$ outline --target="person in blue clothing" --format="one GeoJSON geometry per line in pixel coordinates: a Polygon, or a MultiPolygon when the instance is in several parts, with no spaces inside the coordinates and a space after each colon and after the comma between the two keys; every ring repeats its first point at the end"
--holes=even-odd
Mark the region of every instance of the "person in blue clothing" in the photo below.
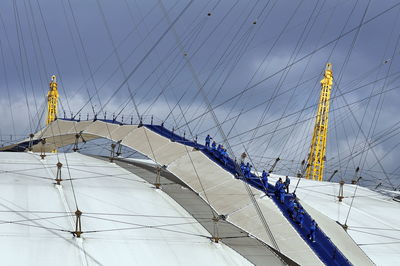
{"type": "Polygon", "coordinates": [[[297,211],[299,207],[298,203],[296,202],[295,198],[293,198],[294,210],[297,211]]]}
{"type": "Polygon", "coordinates": [[[240,163],[241,174],[244,176],[245,174],[245,165],[243,161],[240,163]]]}
{"type": "Polygon", "coordinates": [[[299,207],[298,211],[297,212],[296,218],[297,222],[300,226],[302,229],[303,225],[304,215],[304,211],[302,207],[299,207]]]}
{"type": "Polygon", "coordinates": [[[251,178],[251,172],[252,164],[251,166],[248,162],[247,167],[247,171],[246,169],[247,176],[245,177],[250,178],[251,178]]]}
{"type": "Polygon", "coordinates": [[[222,146],[221,144],[218,144],[216,151],[216,154],[214,154],[216,157],[220,159],[221,158],[222,146]]]}
{"type": "Polygon", "coordinates": [[[283,185],[282,180],[280,177],[275,184],[275,194],[278,198],[280,190],[283,185]]]}
{"type": "Polygon", "coordinates": [[[313,242],[315,242],[315,236],[316,232],[317,224],[314,219],[313,221],[312,219],[311,225],[310,223],[310,228],[308,229],[310,229],[309,233],[307,237],[313,242]]]}
{"type": "Polygon", "coordinates": [[[286,176],[286,178],[284,182],[285,190],[286,188],[286,193],[289,193],[289,190],[290,180],[288,176],[286,176]]]}
{"type": "Polygon", "coordinates": [[[283,186],[282,184],[279,190],[279,197],[280,201],[283,205],[285,197],[286,192],[285,194],[284,184],[283,186]]]}
{"type": "Polygon", "coordinates": [[[287,210],[289,214],[289,215],[293,220],[294,218],[295,203],[293,197],[292,200],[291,198],[288,204],[288,208],[287,210]]]}
{"type": "Polygon", "coordinates": [[[222,145],[220,144],[218,144],[217,148],[217,152],[220,154],[222,150],[222,145]]]}
{"type": "Polygon", "coordinates": [[[209,134],[208,134],[205,139],[205,145],[207,149],[210,149],[210,143],[212,138],[211,138],[209,134]]]}
{"type": "Polygon", "coordinates": [[[249,177],[250,169],[250,165],[248,161],[247,163],[244,167],[244,171],[243,173],[245,178],[248,178],[249,177]]]}
{"type": "Polygon", "coordinates": [[[216,149],[216,143],[214,140],[211,145],[212,150],[215,151],[216,149]]]}
{"type": "Polygon", "coordinates": [[[262,176],[262,181],[264,188],[264,189],[267,194],[268,186],[268,178],[269,174],[264,170],[263,169],[262,176]]]}
{"type": "Polygon", "coordinates": [[[223,148],[221,155],[222,153],[222,157],[225,167],[228,163],[228,154],[226,150],[224,149],[223,148]]]}

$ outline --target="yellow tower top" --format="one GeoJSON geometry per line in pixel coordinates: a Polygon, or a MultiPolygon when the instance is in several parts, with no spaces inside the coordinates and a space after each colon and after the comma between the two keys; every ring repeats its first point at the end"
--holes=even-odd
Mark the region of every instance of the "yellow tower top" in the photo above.
{"type": "Polygon", "coordinates": [[[307,162],[307,167],[305,175],[305,178],[315,180],[322,181],[324,172],[324,166],[326,158],[326,147],[328,127],[328,118],[330,105],[331,91],[333,82],[332,65],[331,63],[327,63],[325,70],[323,79],[321,81],[321,89],[319,101],[314,128],[309,154],[307,162]]]}
{"type": "Polygon", "coordinates": [[[325,71],[324,77],[321,81],[321,85],[330,86],[332,85],[333,78],[332,71],[332,65],[331,63],[327,63],[325,71]]]}
{"type": "Polygon", "coordinates": [[[46,126],[55,120],[56,120],[57,116],[57,107],[59,95],[57,88],[56,76],[54,74],[51,78],[51,81],[49,85],[49,89],[47,97],[48,97],[48,112],[46,122],[46,126]]]}

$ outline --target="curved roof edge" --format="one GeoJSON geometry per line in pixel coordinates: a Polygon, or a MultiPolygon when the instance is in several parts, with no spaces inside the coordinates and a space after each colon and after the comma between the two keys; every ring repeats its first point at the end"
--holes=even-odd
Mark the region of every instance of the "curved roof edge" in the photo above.
{"type": "MultiPolygon", "coordinates": [[[[219,237],[223,243],[237,252],[252,263],[256,265],[300,265],[295,262],[283,254],[272,247],[253,237],[236,226],[221,218],[221,220],[218,224],[219,237]]],[[[214,225],[197,218],[200,216],[204,217],[204,213],[210,212],[210,207],[198,194],[193,191],[177,177],[166,170],[162,169],[160,174],[161,178],[161,184],[169,184],[162,187],[163,192],[167,194],[179,204],[190,214],[211,234],[213,235],[214,225]]],[[[140,160],[115,159],[115,163],[121,167],[129,171],[139,175],[148,182],[154,183],[154,174],[156,170],[156,165],[151,165],[140,160]]],[[[97,157],[108,161],[108,158],[95,156],[97,157]]]]}

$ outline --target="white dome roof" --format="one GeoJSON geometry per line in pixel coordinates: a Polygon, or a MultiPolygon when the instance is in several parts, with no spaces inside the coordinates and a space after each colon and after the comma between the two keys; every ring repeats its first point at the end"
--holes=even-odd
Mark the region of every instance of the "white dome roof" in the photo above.
{"type": "Polygon", "coordinates": [[[38,154],[26,153],[4,153],[0,154],[1,181],[0,190],[0,225],[2,264],[8,265],[183,265],[250,265],[249,261],[223,243],[213,243],[208,239],[211,235],[185,210],[161,190],[156,189],[138,176],[114,164],[76,153],[62,154],[49,154],[42,162],[38,154]],[[71,232],[75,230],[75,219],[76,203],[83,214],[81,218],[83,234],[81,238],[74,237],[71,232]],[[60,187],[54,184],[58,159],[65,165],[62,169],[62,179],[72,178],[73,192],[70,179],[62,181],[60,187]],[[66,162],[70,168],[68,174],[66,162]]]}

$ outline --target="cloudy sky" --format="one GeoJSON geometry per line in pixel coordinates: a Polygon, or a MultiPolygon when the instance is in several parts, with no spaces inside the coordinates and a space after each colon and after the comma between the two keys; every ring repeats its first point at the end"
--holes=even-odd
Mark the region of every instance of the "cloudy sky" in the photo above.
{"type": "Polygon", "coordinates": [[[166,126],[177,130],[188,137],[203,139],[208,132],[220,143],[227,137],[224,145],[230,147],[236,156],[247,150],[257,168],[268,168],[277,156],[282,159],[277,169],[281,174],[295,174],[299,167],[300,162],[307,157],[319,95],[321,77],[327,61],[332,63],[335,82],[332,95],[327,152],[326,179],[335,169],[340,170],[335,179],[352,179],[356,168],[360,166],[364,184],[374,186],[382,182],[387,187],[398,186],[399,128],[399,65],[398,53],[400,4],[396,1],[343,0],[339,1],[269,1],[215,0],[205,1],[145,0],[86,1],[70,0],[5,0],[0,2],[0,30],[1,64],[0,68],[1,134],[3,143],[25,136],[43,126],[49,80],[51,75],[57,75],[61,97],[59,116],[93,117],[95,113],[100,117],[116,115],[119,120],[138,122],[138,114],[148,123],[152,115],[155,122],[165,121],[166,126]]]}

